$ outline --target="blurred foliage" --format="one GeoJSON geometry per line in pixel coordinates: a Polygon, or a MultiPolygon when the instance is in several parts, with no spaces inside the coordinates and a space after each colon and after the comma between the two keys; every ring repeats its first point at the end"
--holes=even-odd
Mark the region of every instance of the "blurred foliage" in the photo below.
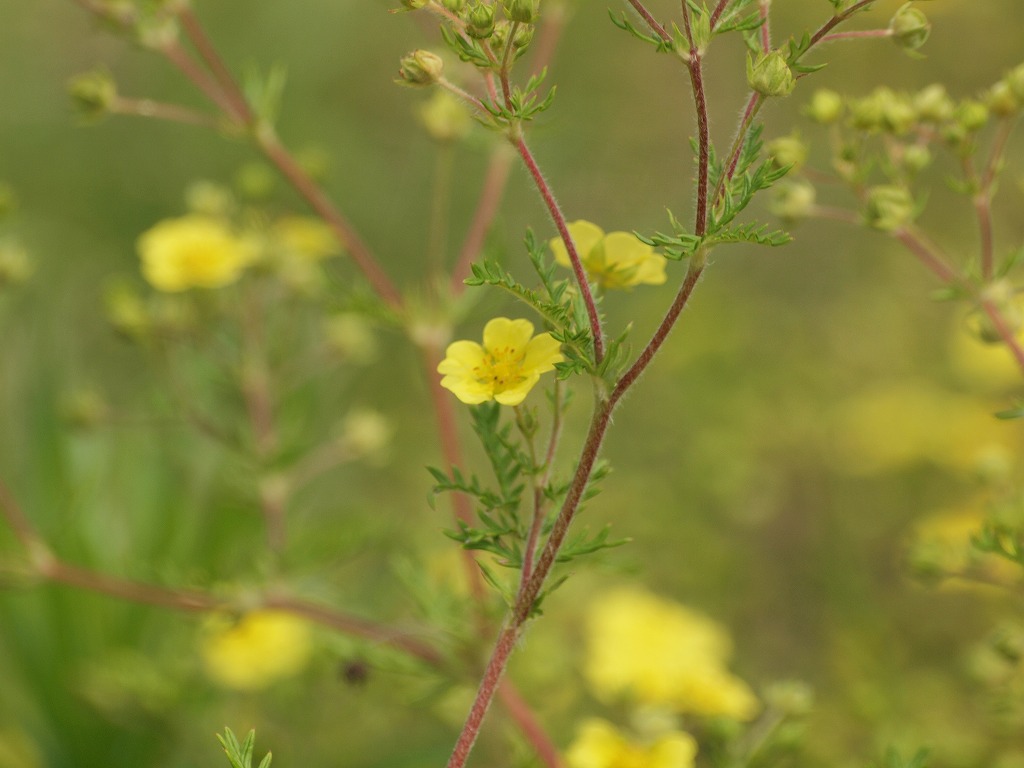
{"type": "MultiPolygon", "coordinates": [[[[633,541],[607,553],[554,595],[511,670],[561,747],[568,747],[584,713],[605,714],[585,692],[579,648],[587,607],[610,587],[635,580],[717,618],[736,638],[732,666],[762,697],[775,680],[801,678],[816,691],[804,738],[807,764],[865,765],[894,746],[881,765],[919,765],[916,749],[929,746],[931,768],[1022,764],[1019,574],[977,559],[968,542],[992,511],[1019,507],[1020,422],[989,422],[1020,391],[1019,381],[963,332],[967,319],[928,298],[932,279],[891,240],[844,224],[802,222],[784,249],[737,248],[718,256],[639,396],[627,398],[605,450],[615,472],[586,512],[586,525],[633,541]],[[952,572],[998,585],[949,585],[952,572]]],[[[464,596],[452,575],[447,513],[426,503],[438,450],[416,352],[386,328],[377,329],[367,358],[366,330],[338,327],[337,338],[356,356],[298,389],[287,411],[294,431],[339,424],[354,405],[388,414],[396,430],[386,456],[326,473],[294,499],[284,563],[268,564],[248,476],[233,456],[184,425],[160,370],[110,329],[103,301],[117,280],[139,285],[135,241],[153,223],[184,211],[183,190],[202,178],[259,192],[269,183],[243,144],[201,129],[124,118],[82,127],[71,115],[64,86],[73,75],[105,62],[125,91],[198,105],[198,98],[165,63],[108,37],[67,0],[0,0],[4,45],[0,46],[0,174],[19,205],[0,224],[27,254],[26,281],[9,289],[0,279],[0,469],[31,517],[62,557],[84,566],[153,583],[215,585],[238,593],[281,569],[291,587],[354,611],[404,622],[420,610],[406,575],[408,562],[429,563],[428,610],[449,617],[464,596]]],[[[418,767],[445,761],[475,681],[442,682],[376,645],[316,630],[306,671],[258,692],[216,688],[203,673],[204,620],[58,587],[28,584],[14,567],[0,575],[0,768],[216,765],[210,733],[255,727],[283,764],[418,767]]],[[[435,149],[419,124],[420,100],[392,84],[400,57],[424,43],[415,16],[389,15],[387,0],[196,3],[232,68],[287,66],[280,133],[320,170],[326,187],[407,286],[424,279],[435,149]]],[[[550,71],[560,96],[532,134],[537,157],[567,210],[612,230],[653,231],[691,204],[690,107],[685,70],[614,28],[603,4],[580,0],[550,71]]],[[[812,85],[862,97],[881,84],[912,91],[940,81],[957,97],[976,95],[1021,60],[1020,0],[944,1],[923,4],[934,28],[919,60],[884,39],[832,44],[812,85]]],[[[524,173],[515,173],[488,252],[525,274],[522,234],[531,225],[542,241],[554,234],[524,173]]],[[[706,64],[715,139],[727,143],[745,98],[742,45],[724,40],[706,64]]],[[[951,169],[940,166],[924,172],[934,191],[920,220],[955,253],[974,246],[973,214],[942,187],[951,169]]],[[[1019,135],[1008,156],[995,219],[1003,242],[1021,243],[1024,152],[1019,135]]],[[[651,332],[671,286],[607,298],[604,308],[614,319],[635,318],[637,340],[651,332]]],[[[832,12],[823,0],[793,0],[774,7],[773,33],[779,41],[832,12]]],[[[811,87],[765,108],[768,141],[793,134],[811,87]]],[[[481,178],[489,144],[476,127],[453,157],[455,178],[481,178]]],[[[468,223],[478,187],[453,185],[451,243],[468,223]]],[[[465,324],[473,339],[483,318],[515,306],[491,291],[465,324]]],[[[478,762],[508,754],[503,727],[486,731],[478,762]]],[[[177,373],[218,388],[199,358],[172,360],[177,373]]],[[[882,27],[901,2],[881,2],[857,24],[882,27]]],[[[267,193],[282,210],[303,210],[279,184],[267,193]]],[[[325,272],[334,285],[346,285],[351,273],[335,259],[325,272]]],[[[583,408],[568,409],[568,433],[578,439],[583,408]]],[[[828,149],[811,141],[809,163],[827,166],[828,149]]],[[[2,552],[17,551],[11,532],[0,530],[2,552]]],[[[675,2],[649,4],[667,15],[675,2]]]]}

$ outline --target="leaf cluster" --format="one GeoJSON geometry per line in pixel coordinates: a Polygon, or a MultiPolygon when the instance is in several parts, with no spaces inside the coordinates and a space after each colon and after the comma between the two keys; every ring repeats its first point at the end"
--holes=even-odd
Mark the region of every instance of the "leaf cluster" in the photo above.
{"type": "MultiPolygon", "coordinates": [[[[250,730],[244,742],[240,743],[231,728],[225,728],[225,734],[216,734],[232,767],[233,768],[252,768],[255,737],[255,730],[250,730]]],[[[258,768],[270,768],[273,753],[268,752],[259,764],[258,768]]]]}
{"type": "Polygon", "coordinates": [[[775,247],[791,241],[790,235],[782,230],[771,230],[768,225],[756,222],[734,225],[734,220],[750,203],[756,194],[770,187],[788,173],[789,167],[779,167],[769,159],[758,162],[763,148],[762,132],[764,127],[760,124],[753,127],[741,148],[731,176],[712,148],[710,152],[709,189],[721,191],[708,214],[707,234],[700,236],[692,233],[669,211],[673,234],[658,233],[648,236],[638,234],[639,239],[649,245],[662,248],[666,258],[681,260],[692,256],[699,250],[707,250],[719,244],[746,243],[775,247]]]}

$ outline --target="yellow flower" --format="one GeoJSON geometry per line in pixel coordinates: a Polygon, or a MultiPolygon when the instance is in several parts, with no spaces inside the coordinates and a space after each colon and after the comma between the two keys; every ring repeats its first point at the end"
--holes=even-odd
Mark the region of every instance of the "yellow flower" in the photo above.
{"type": "Polygon", "coordinates": [[[680,731],[668,731],[649,744],[639,744],[625,738],[612,724],[600,719],[589,719],[581,725],[573,742],[566,753],[567,768],[692,768],[698,745],[690,734],[680,731]]]}
{"type": "MultiPolygon", "coordinates": [[[[601,228],[589,222],[581,220],[568,224],[569,233],[576,245],[582,264],[592,280],[603,289],[623,288],[628,289],[641,284],[659,285],[666,282],[665,266],[667,259],[655,253],[651,247],[641,242],[633,234],[618,231],[605,234],[601,228]]],[[[570,267],[571,261],[563,241],[558,237],[548,241],[556,261],[563,266],[570,267]]]]}
{"type": "Polygon", "coordinates": [[[324,258],[340,254],[342,247],[331,229],[318,219],[301,216],[285,216],[276,220],[273,225],[273,236],[276,243],[286,254],[296,256],[309,261],[318,261],[324,258]]]}
{"type": "Polygon", "coordinates": [[[685,607],[638,590],[620,589],[605,595],[592,606],[586,621],[588,643],[584,673],[595,695],[602,700],[611,701],[624,696],[645,704],[670,706],[678,711],[705,716],[723,716],[738,720],[748,720],[757,713],[760,704],[747,685],[728,671],[726,664],[731,653],[731,641],[725,630],[714,621],[685,607]]]}
{"type": "Polygon", "coordinates": [[[285,612],[269,610],[252,612],[235,621],[226,616],[215,616],[206,627],[200,650],[203,663],[209,677],[221,686],[241,690],[255,690],[263,688],[279,679],[297,674],[307,663],[311,649],[310,629],[305,621],[285,612]]]}
{"type": "Polygon", "coordinates": [[[534,327],[529,321],[522,319],[495,318],[487,323],[483,332],[483,345],[468,341],[456,341],[448,346],[445,359],[438,365],[437,372],[443,374],[441,385],[451,391],[464,403],[476,404],[491,400],[506,405],[517,405],[522,402],[541,374],[553,370],[555,364],[564,359],[559,350],[560,344],[547,332],[532,337],[534,327]]]}
{"type": "Polygon", "coordinates": [[[142,263],[143,276],[154,287],[161,291],[176,292],[195,287],[212,288],[225,286],[237,280],[242,272],[254,260],[255,250],[251,243],[236,235],[224,221],[200,215],[190,215],[180,218],[164,220],[141,235],[137,244],[142,263]]]}
{"type": "Polygon", "coordinates": [[[931,462],[956,470],[976,471],[998,455],[1012,455],[1015,434],[992,416],[992,409],[983,402],[940,389],[926,382],[905,381],[861,392],[840,405],[834,418],[835,432],[833,442],[839,468],[852,475],[870,475],[905,469],[921,463],[931,462]]]}

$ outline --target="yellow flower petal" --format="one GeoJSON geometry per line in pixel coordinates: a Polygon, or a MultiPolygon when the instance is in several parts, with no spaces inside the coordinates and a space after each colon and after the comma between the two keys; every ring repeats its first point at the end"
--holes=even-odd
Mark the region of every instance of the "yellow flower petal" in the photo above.
{"type": "Polygon", "coordinates": [[[526,369],[535,370],[538,374],[553,370],[556,363],[561,362],[564,358],[560,351],[561,343],[554,339],[550,333],[542,333],[530,340],[526,346],[522,365],[526,369]]]}
{"type": "Polygon", "coordinates": [[[526,347],[533,333],[533,324],[524,319],[511,320],[507,318],[500,317],[493,319],[486,324],[483,333],[483,345],[486,352],[493,354],[502,349],[508,349],[513,354],[520,354],[526,347]]]}
{"type": "MultiPolygon", "coordinates": [[[[583,220],[579,220],[566,225],[582,261],[586,262],[590,253],[600,242],[604,236],[604,231],[593,223],[583,220]]],[[[571,266],[571,261],[564,243],[560,237],[555,237],[548,242],[557,263],[567,267],[571,266]]]]}
{"type": "Polygon", "coordinates": [[[192,215],[162,221],[140,236],[137,243],[143,275],[152,286],[165,292],[176,292],[195,287],[212,288],[225,286],[237,280],[241,273],[255,259],[255,252],[251,242],[236,235],[224,221],[200,215],[192,215]]]}

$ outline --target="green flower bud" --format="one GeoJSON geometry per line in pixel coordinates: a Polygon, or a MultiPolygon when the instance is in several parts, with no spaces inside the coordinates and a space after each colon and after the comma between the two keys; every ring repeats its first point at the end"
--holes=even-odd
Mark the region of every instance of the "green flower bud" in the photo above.
{"type": "Polygon", "coordinates": [[[413,86],[425,86],[435,84],[440,78],[443,72],[444,64],[440,56],[429,51],[423,50],[416,50],[401,59],[401,65],[399,73],[400,81],[413,86]]]}
{"type": "Polygon", "coordinates": [[[245,199],[254,201],[265,200],[271,195],[277,178],[272,169],[263,162],[253,161],[244,164],[236,173],[234,179],[234,185],[239,195],[245,199]]]}
{"type": "Polygon", "coordinates": [[[1024,102],[1024,64],[1020,64],[1012,70],[1003,78],[1014,94],[1020,101],[1024,102]]]}
{"type": "Polygon", "coordinates": [[[786,716],[791,717],[802,717],[808,715],[814,708],[814,695],[810,686],[801,681],[792,680],[773,683],[765,690],[765,699],[770,706],[786,716]]]}
{"type": "Polygon", "coordinates": [[[929,165],[932,160],[932,155],[927,146],[919,144],[911,144],[903,149],[901,160],[902,166],[910,173],[918,173],[929,165]]]}
{"type": "Polygon", "coordinates": [[[770,204],[770,213],[787,222],[794,222],[809,216],[814,208],[816,200],[816,190],[808,181],[804,180],[787,181],[778,185],[773,194],[770,204]]]}
{"type": "Polygon", "coordinates": [[[442,6],[453,13],[458,14],[462,12],[466,4],[466,0],[442,0],[442,6]]]}
{"type": "Polygon", "coordinates": [[[94,429],[104,424],[110,418],[110,410],[109,406],[101,394],[93,388],[72,390],[61,397],[60,410],[62,418],[71,428],[86,431],[94,429]]]}
{"type": "Polygon", "coordinates": [[[410,10],[417,10],[422,8],[426,6],[429,2],[429,0],[402,0],[402,5],[406,8],[410,10]]]}
{"type": "Polygon", "coordinates": [[[32,275],[33,267],[28,252],[15,242],[0,242],[0,289],[9,286],[18,285],[26,281],[32,275]]]}
{"type": "Polygon", "coordinates": [[[539,12],[539,0],[503,0],[503,5],[506,16],[510,21],[528,24],[533,24],[537,19],[539,12]]]}
{"type": "Polygon", "coordinates": [[[778,51],[773,51],[760,57],[756,63],[749,54],[747,60],[747,80],[750,87],[757,92],[767,97],[784,97],[792,93],[795,86],[796,80],[783,54],[778,51]]]}
{"type": "Polygon", "coordinates": [[[864,213],[866,222],[869,226],[884,231],[895,231],[909,224],[914,218],[916,211],[916,205],[909,191],[905,187],[890,185],[882,185],[870,189],[864,213]]]}
{"type": "Polygon", "coordinates": [[[896,93],[887,88],[881,88],[876,91],[875,97],[878,101],[882,112],[882,125],[885,130],[896,135],[907,133],[917,123],[917,113],[907,97],[896,93]]]}
{"type": "Polygon", "coordinates": [[[992,114],[1001,117],[1011,117],[1021,109],[1021,103],[1008,82],[1004,79],[995,83],[986,94],[985,102],[992,114]]]}
{"type": "Polygon", "coordinates": [[[810,119],[822,125],[833,124],[840,119],[843,109],[843,101],[841,96],[834,91],[827,89],[819,89],[814,94],[810,102],[804,111],[810,119]]]}
{"type": "Polygon", "coordinates": [[[989,110],[987,106],[979,101],[971,100],[964,100],[957,108],[954,116],[958,125],[968,132],[974,132],[979,130],[987,124],[989,116],[989,110]]]}
{"type": "Polygon", "coordinates": [[[883,129],[885,117],[883,103],[877,96],[877,92],[864,98],[853,100],[850,105],[850,122],[855,129],[863,131],[879,131],[883,129]]]}
{"type": "Polygon", "coordinates": [[[133,285],[124,280],[116,280],[106,286],[104,292],[104,305],[106,318],[116,333],[131,341],[135,341],[146,338],[151,330],[151,318],[143,300],[133,285]]]}
{"type": "Polygon", "coordinates": [[[940,84],[931,84],[916,94],[913,100],[913,104],[920,119],[927,122],[939,123],[951,120],[955,109],[953,101],[948,95],[944,86],[940,84]]]}
{"type": "Polygon", "coordinates": [[[471,37],[478,39],[485,39],[491,36],[494,30],[495,24],[495,14],[492,6],[477,3],[469,8],[466,19],[466,33],[471,37]]]}
{"type": "Polygon", "coordinates": [[[777,138],[767,143],[766,148],[767,154],[772,157],[775,165],[781,167],[787,167],[791,170],[798,170],[805,164],[808,154],[808,147],[796,134],[777,138]]]}
{"type": "Polygon", "coordinates": [[[459,141],[469,133],[473,122],[471,114],[465,104],[446,90],[437,89],[430,98],[421,104],[417,111],[418,117],[429,135],[436,141],[443,143],[459,141]]]}
{"type": "Polygon", "coordinates": [[[68,90],[75,108],[81,117],[90,121],[98,120],[110,112],[118,98],[117,88],[112,76],[107,70],[96,70],[75,76],[68,84],[68,90]]]}
{"type": "Polygon", "coordinates": [[[889,26],[894,42],[901,47],[908,50],[915,50],[924,45],[930,33],[931,26],[925,14],[916,8],[909,2],[899,8],[891,20],[889,26]]]}
{"type": "Polygon", "coordinates": [[[215,217],[222,217],[228,215],[234,207],[234,199],[229,189],[217,183],[205,180],[192,182],[187,188],[185,194],[186,206],[190,211],[215,217]]]}

